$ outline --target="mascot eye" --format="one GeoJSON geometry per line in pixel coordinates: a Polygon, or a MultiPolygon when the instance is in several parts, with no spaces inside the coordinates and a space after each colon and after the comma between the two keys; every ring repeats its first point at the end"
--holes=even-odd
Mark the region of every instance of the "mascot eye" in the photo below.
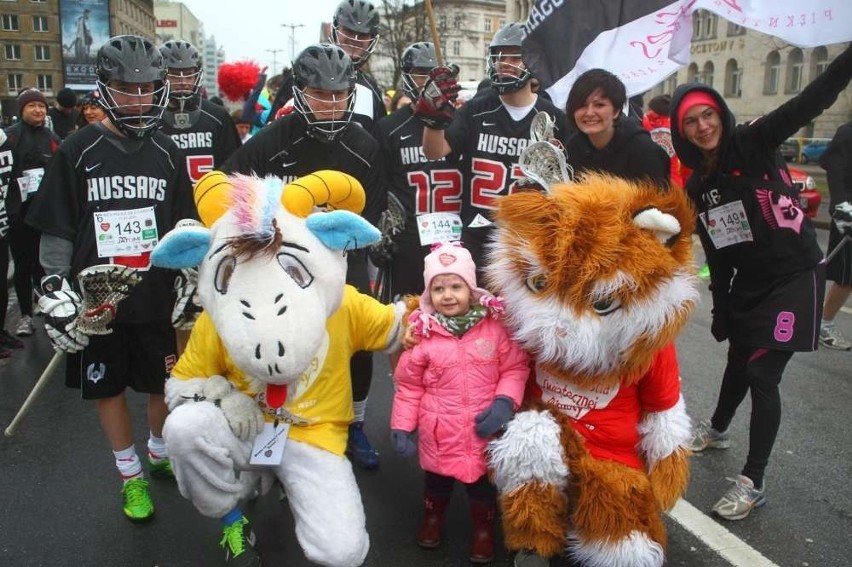
{"type": "Polygon", "coordinates": [[[299,287],[304,289],[311,285],[314,279],[312,275],[304,265],[296,257],[286,253],[280,253],[277,257],[279,263],[285,272],[299,287]]]}
{"type": "Polygon", "coordinates": [[[543,274],[536,274],[525,279],[525,284],[528,289],[534,293],[538,293],[544,290],[547,284],[547,276],[543,274]]]}
{"type": "Polygon", "coordinates": [[[224,256],[220,261],[216,269],[214,284],[216,289],[220,294],[224,295],[227,293],[230,281],[236,267],[237,261],[234,256],[224,256]]]}
{"type": "Polygon", "coordinates": [[[621,300],[617,297],[613,296],[599,300],[592,304],[592,306],[596,313],[602,316],[607,315],[619,309],[622,305],[621,300]]]}

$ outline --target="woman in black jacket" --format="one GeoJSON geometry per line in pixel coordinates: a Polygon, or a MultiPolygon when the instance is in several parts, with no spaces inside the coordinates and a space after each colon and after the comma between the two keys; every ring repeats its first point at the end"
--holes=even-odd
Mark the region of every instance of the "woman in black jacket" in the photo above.
{"type": "Polygon", "coordinates": [[[825,282],[824,256],[816,240],[813,225],[800,208],[786,165],[778,150],[781,143],[832,105],[852,76],[852,47],[836,58],[819,77],[795,97],[762,118],[739,126],[722,97],[712,88],[698,84],[681,85],[674,93],[671,108],[672,138],[676,154],[685,165],[695,170],[685,186],[699,216],[698,230],[710,269],[713,301],[712,334],[718,341],[729,340],[728,360],[713,418],[698,424],[692,444],[693,451],[731,446],[727,429],[746,393],[751,389],[752,407],[748,458],[733,487],[712,507],[714,512],[727,520],[740,520],[765,502],[763,477],[782,417],[779,384],[785,367],[793,353],[816,350],[825,282]]]}

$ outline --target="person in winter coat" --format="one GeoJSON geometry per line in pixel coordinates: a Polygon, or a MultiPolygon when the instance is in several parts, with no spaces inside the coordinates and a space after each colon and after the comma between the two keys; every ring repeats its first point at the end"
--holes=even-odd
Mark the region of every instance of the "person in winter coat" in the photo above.
{"type": "Polygon", "coordinates": [[[695,170],[685,187],[699,215],[698,230],[710,269],[713,309],[712,334],[718,341],[729,340],[728,361],[713,419],[698,423],[692,443],[693,451],[730,447],[729,425],[749,389],[752,400],[748,457],[732,488],[713,506],[713,512],[727,520],[740,520],[765,502],[764,474],[781,421],[779,385],[784,369],[794,352],[810,352],[817,348],[825,283],[825,262],[810,219],[802,212],[785,163],[778,149],[783,142],[830,107],[852,78],[852,46],[842,53],[802,92],[762,118],[738,126],[724,99],[712,88],[699,84],[680,85],[673,95],[671,114],[673,146],[682,163],[695,170]]]}
{"type": "Polygon", "coordinates": [[[617,76],[602,69],[592,69],[580,75],[572,87],[565,106],[569,124],[577,131],[566,141],[567,162],[573,167],[575,175],[594,170],[612,174],[630,180],[650,179],[664,190],[668,190],[670,183],[670,162],[668,154],[652,140],[649,134],[638,121],[629,119],[622,112],[627,99],[625,86],[617,76]]]}
{"type": "Polygon", "coordinates": [[[496,492],[486,475],[485,447],[489,439],[503,429],[521,403],[529,369],[526,353],[511,338],[498,318],[502,303],[476,284],[476,268],[469,251],[456,242],[437,244],[425,259],[424,276],[425,290],[420,299],[420,307],[409,320],[420,343],[403,353],[395,372],[396,389],[391,416],[391,438],[394,449],[402,455],[411,456],[419,449],[420,466],[425,470],[423,518],[417,533],[417,542],[423,548],[434,548],[440,544],[443,519],[456,480],[465,484],[469,498],[473,532],[469,559],[475,563],[488,563],[494,558],[494,524],[496,513],[496,492]],[[418,433],[417,445],[413,439],[415,429],[418,433]]]}
{"type": "Polygon", "coordinates": [[[674,151],[671,140],[670,109],[671,95],[666,94],[655,96],[649,103],[649,108],[642,118],[642,125],[649,133],[652,140],[663,148],[670,157],[670,176],[672,184],[681,189],[684,187],[685,181],[691,173],[690,169],[682,165],[674,151]]]}

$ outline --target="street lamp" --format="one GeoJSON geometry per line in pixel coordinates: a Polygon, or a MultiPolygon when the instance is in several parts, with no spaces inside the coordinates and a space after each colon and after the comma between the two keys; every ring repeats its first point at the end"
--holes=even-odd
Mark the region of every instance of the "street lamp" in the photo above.
{"type": "Polygon", "coordinates": [[[295,29],[306,26],[303,24],[288,24],[284,23],[286,24],[281,24],[282,27],[286,27],[290,29],[290,42],[291,62],[295,57],[295,29]]]}
{"type": "Polygon", "coordinates": [[[273,55],[272,75],[277,74],[278,70],[277,65],[277,53],[285,50],[281,49],[266,49],[267,52],[271,52],[273,55]]]}

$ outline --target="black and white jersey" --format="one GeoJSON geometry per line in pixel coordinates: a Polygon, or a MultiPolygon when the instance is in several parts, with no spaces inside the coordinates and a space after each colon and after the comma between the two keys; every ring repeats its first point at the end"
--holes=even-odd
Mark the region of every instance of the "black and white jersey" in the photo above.
{"type": "MultiPolygon", "coordinates": [[[[7,204],[15,160],[12,144],[7,140],[5,132],[0,129],[0,240],[6,237],[10,229],[10,220],[7,207],[7,204]]],[[[0,245],[5,246],[6,242],[0,245]]]]}
{"type": "Polygon", "coordinates": [[[381,90],[375,80],[370,76],[358,71],[356,76],[355,95],[355,99],[353,111],[353,120],[362,125],[366,131],[372,133],[377,121],[387,115],[381,90]]]}
{"type": "Polygon", "coordinates": [[[327,169],[338,170],[353,176],[363,185],[366,195],[366,204],[362,216],[375,225],[386,206],[386,189],[384,185],[384,174],[378,142],[357,123],[350,124],[332,143],[323,143],[308,135],[306,120],[298,113],[291,113],[269,124],[256,134],[235,152],[219,169],[227,173],[255,174],[262,177],[269,175],[280,177],[287,183],[319,170],[327,169]]]}
{"type": "MultiPolygon", "coordinates": [[[[114,263],[143,268],[147,268],[151,248],[181,219],[198,218],[185,165],[185,156],[168,136],[160,132],[141,140],[123,138],[113,133],[102,124],[95,124],[75,132],[64,141],[49,165],[26,218],[27,223],[43,232],[71,241],[73,245],[70,278],[74,279],[80,270],[91,265],[114,263]],[[123,255],[117,253],[126,242],[132,242],[134,253],[123,255]],[[114,251],[116,255],[105,255],[104,250],[114,251]],[[147,251],[135,253],[138,248],[147,251]]],[[[119,306],[117,320],[139,322],[169,319],[174,299],[173,292],[174,272],[152,267],[143,273],[143,280],[119,306]]]]}
{"type": "Polygon", "coordinates": [[[161,131],[171,137],[186,156],[186,166],[191,182],[195,183],[206,173],[219,167],[242,144],[232,118],[224,107],[202,98],[200,107],[192,111],[183,113],[166,110],[161,131]]]}
{"type": "Polygon", "coordinates": [[[533,108],[519,122],[513,119],[499,97],[492,89],[476,96],[461,107],[445,133],[446,139],[455,154],[460,156],[459,168],[462,173],[464,182],[462,206],[463,240],[479,267],[482,256],[482,246],[489,232],[490,214],[496,207],[496,197],[511,194],[515,189],[515,182],[524,176],[518,165],[519,157],[531,142],[530,128],[536,112],[547,112],[555,120],[554,137],[565,143],[567,136],[566,118],[564,113],[543,97],[538,96],[533,108]]]}

